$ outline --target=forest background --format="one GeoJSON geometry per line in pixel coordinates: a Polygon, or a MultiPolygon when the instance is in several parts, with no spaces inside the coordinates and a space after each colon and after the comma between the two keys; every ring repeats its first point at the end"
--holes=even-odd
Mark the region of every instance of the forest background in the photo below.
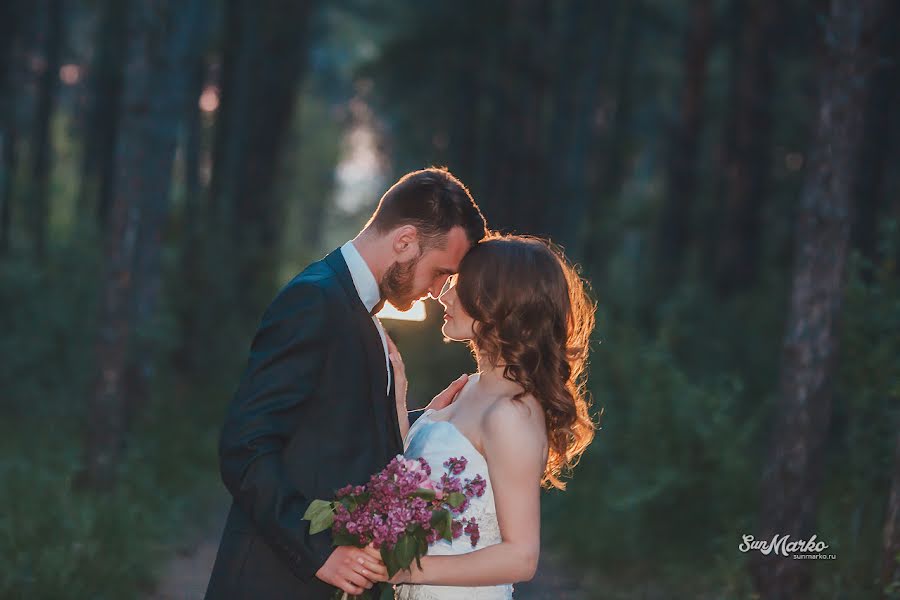
{"type": "MultiPolygon", "coordinates": [[[[133,598],[152,589],[168,556],[222,507],[215,442],[259,318],[278,288],[306,265],[356,235],[388,185],[408,170],[443,164],[467,184],[494,229],[546,236],[561,244],[591,282],[598,309],[589,386],[602,426],[565,492],[547,492],[543,499],[545,552],[560,558],[603,598],[900,598],[900,124],[900,2],[889,0],[489,0],[352,0],[279,2],[274,0],[9,0],[0,4],[0,526],[0,598],[133,598]],[[834,560],[780,560],[737,549],[745,534],[768,540],[776,534],[824,540],[834,560]]],[[[473,363],[465,347],[441,342],[439,306],[427,301],[425,321],[384,320],[406,358],[413,404],[420,405],[473,363]]]]}

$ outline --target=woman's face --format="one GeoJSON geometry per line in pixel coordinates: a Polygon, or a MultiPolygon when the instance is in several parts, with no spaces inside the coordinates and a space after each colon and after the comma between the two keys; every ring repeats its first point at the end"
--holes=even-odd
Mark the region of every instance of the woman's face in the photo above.
{"type": "Polygon", "coordinates": [[[449,277],[438,299],[445,309],[444,322],[442,329],[444,336],[455,341],[466,341],[474,338],[474,328],[475,320],[465,312],[458,300],[456,289],[459,274],[449,277]]]}

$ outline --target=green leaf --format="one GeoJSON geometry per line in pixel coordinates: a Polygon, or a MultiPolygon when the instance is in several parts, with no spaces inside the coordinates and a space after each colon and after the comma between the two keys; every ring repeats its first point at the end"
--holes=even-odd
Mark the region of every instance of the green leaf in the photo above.
{"type": "Polygon", "coordinates": [[[436,496],[436,491],[422,488],[420,488],[411,494],[414,497],[418,497],[429,501],[433,500],[436,496]]]}
{"type": "Polygon", "coordinates": [[[459,492],[454,492],[448,495],[447,502],[452,508],[457,508],[462,505],[466,498],[464,494],[459,492]]]}
{"type": "Polygon", "coordinates": [[[416,556],[417,543],[415,537],[409,534],[401,534],[394,549],[395,557],[401,569],[409,569],[416,556]]]}
{"type": "Polygon", "coordinates": [[[428,545],[423,531],[422,535],[416,536],[417,544],[416,560],[417,566],[421,571],[422,568],[421,562],[420,558],[426,555],[428,549],[428,545]]]}
{"type": "Polygon", "coordinates": [[[325,530],[331,527],[333,523],[333,503],[328,501],[320,500],[313,500],[304,514],[303,519],[310,521],[310,535],[315,534],[325,530]]]}
{"type": "Polygon", "coordinates": [[[387,568],[389,577],[393,577],[401,568],[398,561],[396,559],[395,554],[392,550],[388,550],[384,544],[380,549],[382,560],[387,568]]]}
{"type": "Polygon", "coordinates": [[[431,520],[431,525],[436,529],[443,539],[448,541],[452,541],[452,517],[449,511],[442,509],[433,512],[431,520]]]}

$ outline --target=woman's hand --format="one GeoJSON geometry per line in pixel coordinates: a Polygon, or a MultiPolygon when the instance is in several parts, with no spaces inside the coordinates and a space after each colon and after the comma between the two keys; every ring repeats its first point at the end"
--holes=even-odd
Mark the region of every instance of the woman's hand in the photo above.
{"type": "Polygon", "coordinates": [[[402,358],[397,347],[389,335],[385,333],[386,339],[388,345],[389,355],[393,368],[394,386],[395,392],[396,408],[401,439],[405,441],[409,430],[409,419],[407,407],[407,397],[408,383],[402,358]]]}

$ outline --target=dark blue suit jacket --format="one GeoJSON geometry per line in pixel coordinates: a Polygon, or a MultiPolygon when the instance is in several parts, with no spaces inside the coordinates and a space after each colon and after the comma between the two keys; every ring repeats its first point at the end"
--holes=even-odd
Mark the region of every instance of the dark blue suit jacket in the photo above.
{"type": "Polygon", "coordinates": [[[314,576],[333,550],[330,532],[309,535],[309,522],[301,519],[311,499],[332,499],[335,490],[348,484],[361,484],[403,450],[392,387],[388,395],[383,347],[376,327],[360,299],[339,249],[312,264],[281,289],[264,314],[252,343],[246,369],[228,410],[219,445],[221,476],[233,499],[206,595],[206,600],[258,600],[328,598],[333,590],[314,576]]]}

